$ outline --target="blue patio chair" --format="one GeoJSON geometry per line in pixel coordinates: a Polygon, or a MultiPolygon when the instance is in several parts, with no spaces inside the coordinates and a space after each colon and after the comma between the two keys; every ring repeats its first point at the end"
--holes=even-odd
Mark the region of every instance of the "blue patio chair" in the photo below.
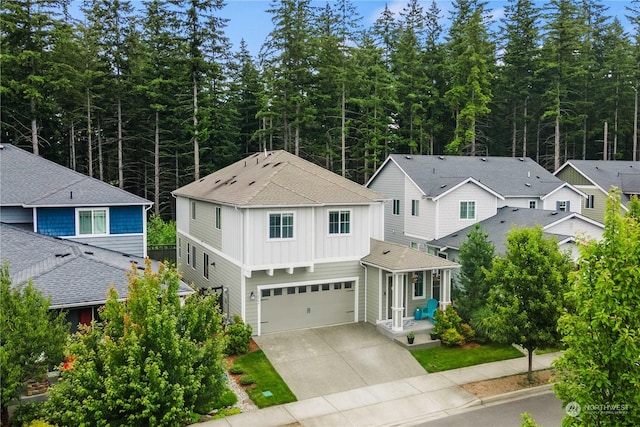
{"type": "Polygon", "coordinates": [[[438,306],[438,302],[436,299],[432,298],[428,300],[427,305],[421,308],[422,315],[422,319],[430,319],[433,323],[435,314],[438,306]]]}

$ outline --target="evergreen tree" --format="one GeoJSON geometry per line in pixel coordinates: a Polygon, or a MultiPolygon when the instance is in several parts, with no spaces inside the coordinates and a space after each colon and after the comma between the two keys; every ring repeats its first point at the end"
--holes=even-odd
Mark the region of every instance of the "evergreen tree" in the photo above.
{"type": "Polygon", "coordinates": [[[486,306],[490,288],[490,284],[485,276],[484,270],[491,271],[494,255],[494,245],[487,240],[488,234],[484,232],[478,223],[473,230],[468,233],[466,241],[461,245],[458,260],[461,265],[459,280],[460,286],[456,300],[456,305],[458,312],[462,319],[468,322],[476,311],[482,307],[486,306]]]}

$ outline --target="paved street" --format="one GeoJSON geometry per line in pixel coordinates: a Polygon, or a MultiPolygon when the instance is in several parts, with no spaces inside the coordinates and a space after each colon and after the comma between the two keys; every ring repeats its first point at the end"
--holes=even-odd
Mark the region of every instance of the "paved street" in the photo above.
{"type": "Polygon", "coordinates": [[[422,427],[518,427],[522,425],[521,413],[528,412],[540,426],[549,427],[560,426],[564,411],[560,402],[553,392],[543,394],[514,401],[488,406],[482,406],[475,409],[468,409],[461,413],[418,425],[422,427]]]}

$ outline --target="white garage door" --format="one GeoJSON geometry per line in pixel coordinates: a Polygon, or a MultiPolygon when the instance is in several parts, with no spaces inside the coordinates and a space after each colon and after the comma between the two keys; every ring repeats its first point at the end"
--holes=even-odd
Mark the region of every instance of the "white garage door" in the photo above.
{"type": "Polygon", "coordinates": [[[275,288],[261,290],[261,333],[267,333],[344,323],[354,322],[355,286],[354,282],[338,282],[334,283],[295,286],[291,285],[275,288]]]}

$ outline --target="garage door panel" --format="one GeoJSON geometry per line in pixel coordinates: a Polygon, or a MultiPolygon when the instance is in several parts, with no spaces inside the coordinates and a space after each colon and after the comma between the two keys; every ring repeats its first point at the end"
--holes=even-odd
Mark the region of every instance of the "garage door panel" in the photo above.
{"type": "Polygon", "coordinates": [[[328,286],[318,285],[300,285],[295,287],[295,294],[286,288],[292,288],[291,284],[280,288],[265,290],[261,293],[261,333],[267,333],[344,323],[355,321],[355,293],[352,281],[349,289],[342,283],[338,285],[332,283],[328,286]]]}

